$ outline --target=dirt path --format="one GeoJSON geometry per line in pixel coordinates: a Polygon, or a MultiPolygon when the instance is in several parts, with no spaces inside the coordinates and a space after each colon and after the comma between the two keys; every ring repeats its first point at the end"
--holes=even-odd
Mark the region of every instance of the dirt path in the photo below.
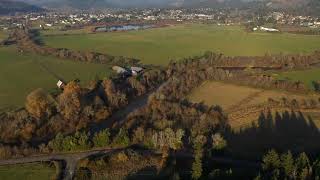
{"type": "Polygon", "coordinates": [[[266,91],[264,90],[260,90],[260,91],[253,93],[243,99],[239,102],[231,106],[227,109],[226,108],[226,112],[231,112],[237,109],[239,109],[239,107],[243,107],[244,105],[248,104],[253,100],[260,95],[266,91]]]}
{"type": "Polygon", "coordinates": [[[96,132],[98,132],[107,128],[111,128],[115,123],[119,124],[123,124],[125,121],[127,116],[131,113],[141,108],[146,105],[147,105],[148,99],[151,94],[157,90],[152,90],[152,91],[135,99],[134,99],[125,107],[121,109],[114,113],[111,117],[104,121],[100,123],[97,123],[93,124],[89,127],[89,131],[93,134],[96,132]]]}

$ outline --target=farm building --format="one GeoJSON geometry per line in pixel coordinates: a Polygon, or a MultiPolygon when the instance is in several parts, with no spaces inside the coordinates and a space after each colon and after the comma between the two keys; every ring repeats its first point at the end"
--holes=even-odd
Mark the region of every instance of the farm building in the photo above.
{"type": "Polygon", "coordinates": [[[59,89],[63,89],[63,88],[65,85],[65,83],[61,80],[60,79],[57,83],[57,85],[59,89]]]}
{"type": "Polygon", "coordinates": [[[132,75],[136,76],[137,75],[143,72],[143,68],[141,67],[131,67],[131,71],[132,75]]]}
{"type": "Polygon", "coordinates": [[[281,32],[277,29],[271,28],[266,28],[261,26],[260,29],[260,30],[268,32],[281,32]]]}
{"type": "Polygon", "coordinates": [[[129,73],[125,68],[118,66],[114,66],[113,65],[112,70],[116,71],[117,74],[122,74],[129,73]]]}
{"type": "Polygon", "coordinates": [[[113,66],[112,69],[113,70],[118,74],[129,76],[137,76],[137,75],[142,73],[144,69],[141,67],[132,67],[129,69],[124,68],[119,66],[113,66]]]}

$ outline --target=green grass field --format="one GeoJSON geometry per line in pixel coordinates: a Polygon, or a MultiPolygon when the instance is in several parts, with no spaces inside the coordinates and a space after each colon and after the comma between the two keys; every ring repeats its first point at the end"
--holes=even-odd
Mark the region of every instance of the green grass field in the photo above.
{"type": "Polygon", "coordinates": [[[294,81],[300,81],[305,83],[310,89],[314,89],[313,85],[312,84],[313,81],[319,81],[320,79],[320,68],[314,68],[314,69],[299,71],[291,71],[285,72],[278,74],[273,74],[274,76],[275,77],[279,79],[286,79],[294,81]]]}
{"type": "Polygon", "coordinates": [[[56,36],[49,36],[43,37],[46,44],[50,46],[70,48],[80,50],[91,50],[114,55],[120,55],[142,59],[144,63],[158,64],[163,65],[167,64],[170,59],[177,59],[190,56],[199,55],[208,50],[223,53],[230,56],[241,55],[251,55],[249,56],[263,55],[266,53],[309,53],[320,48],[320,36],[297,35],[293,34],[248,33],[244,31],[242,27],[236,26],[221,26],[211,25],[187,24],[182,25],[138,31],[120,32],[104,33],[80,35],[56,36]]]}
{"type": "Polygon", "coordinates": [[[38,163],[36,164],[32,164],[16,165],[4,166],[0,166],[0,179],[3,180],[46,180],[53,179],[55,176],[56,172],[55,168],[42,164],[38,163]]]}
{"type": "Polygon", "coordinates": [[[78,78],[84,83],[94,79],[96,77],[102,78],[110,75],[111,70],[109,66],[98,64],[94,64],[75,62],[59,59],[52,57],[47,57],[31,54],[20,54],[14,47],[2,48],[0,50],[0,108],[22,106],[28,93],[35,89],[40,88],[50,90],[56,87],[57,79],[44,69],[40,64],[42,64],[61,77],[66,81],[72,80],[78,78]]]}

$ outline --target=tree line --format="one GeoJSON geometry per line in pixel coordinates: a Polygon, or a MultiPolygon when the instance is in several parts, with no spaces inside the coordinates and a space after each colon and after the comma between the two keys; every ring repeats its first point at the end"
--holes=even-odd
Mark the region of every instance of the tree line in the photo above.
{"type": "Polygon", "coordinates": [[[119,56],[113,56],[108,54],[104,54],[96,52],[92,52],[86,51],[88,52],[77,51],[65,48],[56,48],[45,46],[41,39],[40,35],[38,30],[24,28],[26,29],[16,29],[11,32],[8,39],[3,42],[4,45],[18,44],[17,45],[20,51],[33,52],[41,55],[50,56],[54,56],[58,58],[76,61],[95,63],[105,64],[120,65],[124,65],[128,64],[133,65],[140,63],[138,59],[130,58],[119,56]]]}

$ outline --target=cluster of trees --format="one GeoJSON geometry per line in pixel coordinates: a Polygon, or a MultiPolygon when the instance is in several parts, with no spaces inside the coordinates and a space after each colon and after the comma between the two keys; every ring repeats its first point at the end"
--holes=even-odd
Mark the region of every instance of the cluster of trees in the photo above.
{"type": "MultiPolygon", "coordinates": [[[[186,59],[179,63],[173,62],[169,65],[167,72],[168,76],[171,77],[171,81],[166,82],[173,85],[177,84],[175,89],[173,93],[178,93],[183,95],[191,89],[200,85],[203,81],[207,80],[224,81],[244,85],[252,86],[261,88],[280,89],[297,92],[304,92],[308,91],[304,84],[301,82],[294,82],[286,80],[277,80],[270,76],[266,75],[259,75],[254,71],[246,71],[239,65],[231,66],[227,64],[221,66],[221,63],[229,61],[219,55],[211,53],[206,53],[205,56],[186,59]],[[216,61],[220,63],[215,64],[216,61]]],[[[246,67],[251,67],[248,63],[246,67]]],[[[233,60],[229,62],[237,62],[233,60]]],[[[269,66],[265,66],[268,68],[269,66]]]]}
{"type": "Polygon", "coordinates": [[[152,137],[152,142],[155,148],[159,149],[163,149],[166,147],[171,149],[176,150],[182,147],[183,144],[182,139],[184,135],[184,130],[180,129],[178,129],[175,133],[171,128],[167,128],[163,131],[155,132],[152,137]]]}
{"type": "MultiPolygon", "coordinates": [[[[211,167],[211,156],[211,152],[225,148],[226,143],[220,134],[215,134],[212,139],[208,139],[204,136],[200,135],[192,139],[193,154],[182,152],[177,151],[169,156],[162,154],[163,155],[144,149],[138,149],[134,150],[130,148],[120,152],[97,158],[90,158],[90,160],[84,160],[80,165],[77,176],[86,177],[86,179],[105,178],[118,178],[122,179],[141,178],[146,179],[150,178],[163,179],[181,178],[186,179],[190,179],[213,178],[220,177],[226,174],[232,178],[232,171],[225,172],[222,170],[211,167]],[[183,164],[178,163],[180,155],[182,158],[183,164]],[[88,171],[83,171],[85,169],[88,171]]],[[[175,133],[177,134],[182,134],[181,129],[175,133]]],[[[172,143],[173,148],[177,147],[173,141],[172,143]]],[[[171,131],[173,130],[166,129],[166,131],[171,131]]]]}
{"type": "Polygon", "coordinates": [[[271,106],[277,107],[281,107],[293,109],[316,109],[320,107],[320,99],[296,99],[284,98],[284,97],[278,100],[275,100],[271,98],[268,99],[268,101],[271,106]]]}
{"type": "Polygon", "coordinates": [[[216,54],[212,52],[208,51],[203,55],[202,59],[212,66],[223,67],[242,67],[255,68],[264,70],[275,69],[296,69],[307,68],[315,64],[319,63],[320,52],[316,51],[309,55],[293,54],[282,54],[282,53],[274,55],[266,54],[263,56],[256,56],[252,57],[242,56],[238,56],[232,57],[224,56],[221,54],[216,54]]]}
{"type": "Polygon", "coordinates": [[[128,133],[125,129],[120,129],[117,133],[112,136],[111,137],[111,133],[108,128],[99,132],[94,133],[92,137],[89,132],[88,134],[86,131],[78,131],[72,135],[70,135],[64,136],[64,135],[60,133],[56,135],[57,136],[46,145],[44,144],[40,145],[40,149],[38,149],[42,152],[64,152],[86,150],[93,148],[112,147],[127,147],[131,142],[128,133]]]}
{"type": "MultiPolygon", "coordinates": [[[[191,104],[180,102],[175,102],[152,100],[147,106],[132,114],[128,118],[124,126],[129,130],[130,134],[133,134],[136,141],[142,145],[154,147],[164,147],[160,144],[167,142],[171,142],[170,148],[174,150],[177,146],[174,144],[181,144],[180,140],[183,133],[186,137],[182,139],[188,139],[188,137],[194,137],[199,134],[203,134],[209,136],[214,133],[218,129],[223,129],[227,124],[226,119],[218,107],[208,107],[203,105],[191,104]],[[166,139],[172,136],[172,139],[166,139]],[[162,142],[158,140],[162,138],[162,142]],[[167,128],[173,129],[171,131],[167,128]]],[[[190,141],[182,141],[184,145],[185,143],[190,144],[190,141]]]]}
{"type": "Polygon", "coordinates": [[[94,52],[86,52],[76,51],[64,48],[55,48],[44,46],[39,36],[39,32],[37,30],[21,29],[17,29],[11,33],[9,39],[3,44],[10,44],[13,42],[17,43],[19,49],[25,51],[30,52],[34,52],[42,55],[46,55],[55,56],[59,58],[68,59],[76,61],[81,61],[86,62],[106,64],[111,64],[109,63],[120,65],[129,64],[133,65],[134,64],[138,64],[139,60],[131,58],[128,58],[120,56],[111,56],[111,55],[94,52]]]}
{"type": "Polygon", "coordinates": [[[262,167],[262,172],[255,178],[256,180],[263,179],[271,179],[275,180],[280,179],[297,179],[301,180],[312,179],[320,179],[319,168],[319,161],[316,161],[312,164],[308,157],[304,152],[295,157],[289,150],[287,153],[279,154],[274,150],[270,150],[263,158],[262,167]]]}
{"type": "Polygon", "coordinates": [[[72,81],[67,84],[62,91],[56,94],[50,94],[42,89],[38,89],[30,93],[26,99],[25,108],[13,112],[9,112],[2,116],[0,120],[0,134],[1,142],[13,145],[20,145],[23,143],[38,144],[47,142],[59,133],[64,134],[71,134],[78,130],[86,129],[90,123],[96,123],[107,120],[114,112],[124,107],[133,99],[138,96],[142,95],[155,88],[167,78],[162,70],[148,70],[140,76],[127,78],[123,80],[116,79],[107,79],[100,81],[92,81],[88,87],[83,87],[76,81],[72,81]]]}
{"type": "MultiPolygon", "coordinates": [[[[64,138],[63,134],[59,133],[53,140],[49,142],[48,146],[55,152],[64,152],[68,151],[85,150],[89,149],[91,147],[91,143],[89,140],[89,134],[88,134],[84,132],[76,132],[74,135],[66,136],[64,138]]],[[[42,148],[41,151],[46,151],[46,148],[42,148]]]]}
{"type": "Polygon", "coordinates": [[[101,157],[87,159],[82,161],[79,165],[76,176],[76,179],[152,179],[162,177],[166,177],[160,175],[162,167],[160,167],[161,156],[150,153],[145,153],[137,151],[130,149],[119,152],[101,157]]]}
{"type": "MultiPolygon", "coordinates": [[[[213,179],[218,176],[214,172],[218,169],[213,169],[208,175],[208,172],[204,172],[205,170],[203,166],[206,165],[210,164],[210,159],[215,152],[221,152],[227,147],[227,143],[226,141],[220,133],[215,133],[217,134],[214,134],[209,138],[205,136],[201,135],[196,136],[193,140],[192,145],[193,147],[194,159],[192,163],[191,172],[192,179],[198,179],[206,177],[207,178],[213,178],[213,179]]],[[[212,167],[207,167],[207,171],[212,167]]]]}

